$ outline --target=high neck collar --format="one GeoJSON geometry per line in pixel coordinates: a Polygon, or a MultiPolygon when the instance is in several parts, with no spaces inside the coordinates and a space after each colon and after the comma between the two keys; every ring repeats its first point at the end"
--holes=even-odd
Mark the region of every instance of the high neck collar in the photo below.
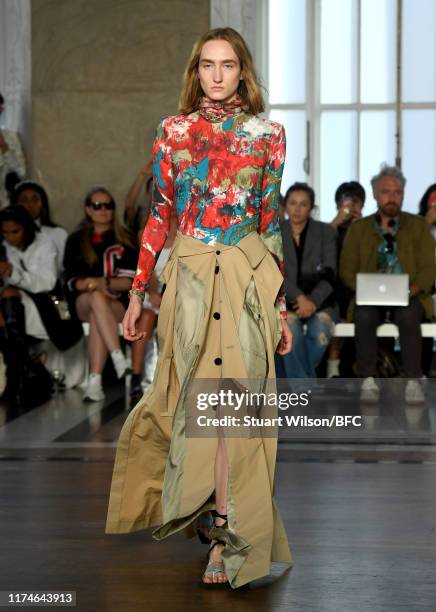
{"type": "Polygon", "coordinates": [[[213,101],[206,97],[202,97],[200,102],[199,113],[202,117],[211,122],[221,122],[233,118],[246,110],[242,100],[238,94],[234,94],[236,95],[226,102],[213,101]]]}

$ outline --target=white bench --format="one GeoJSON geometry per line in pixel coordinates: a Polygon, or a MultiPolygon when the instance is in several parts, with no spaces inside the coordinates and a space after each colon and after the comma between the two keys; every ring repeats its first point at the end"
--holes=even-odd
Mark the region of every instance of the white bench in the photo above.
{"type": "MultiPolygon", "coordinates": [[[[398,328],[395,324],[389,323],[381,324],[377,329],[377,337],[392,337],[397,338],[399,335],[398,328]]],[[[354,337],[354,330],[355,326],[354,323],[337,323],[335,326],[335,337],[354,337]]],[[[421,323],[421,329],[422,337],[436,338],[436,323],[421,323]]]]}

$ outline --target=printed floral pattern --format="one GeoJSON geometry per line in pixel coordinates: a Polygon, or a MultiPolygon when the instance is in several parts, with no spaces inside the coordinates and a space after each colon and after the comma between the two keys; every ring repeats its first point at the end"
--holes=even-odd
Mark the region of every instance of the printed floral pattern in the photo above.
{"type": "Polygon", "coordinates": [[[237,106],[235,111],[229,115],[229,108],[220,108],[215,103],[189,115],[178,115],[162,119],[158,127],[153,148],[153,166],[154,184],[152,209],[142,237],[138,266],[132,288],[133,293],[143,294],[152,272],[157,255],[164,245],[168,231],[172,205],[176,207],[179,231],[209,244],[221,243],[235,245],[250,232],[257,231],[283,271],[283,250],[278,218],[280,187],[285,157],[285,135],[282,125],[257,116],[250,115],[237,106]]]}

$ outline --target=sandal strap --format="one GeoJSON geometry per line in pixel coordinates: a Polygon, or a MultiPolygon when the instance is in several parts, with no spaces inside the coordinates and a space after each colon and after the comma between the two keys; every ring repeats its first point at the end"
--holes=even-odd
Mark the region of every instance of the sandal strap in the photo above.
{"type": "Polygon", "coordinates": [[[225,546],[225,542],[221,540],[217,539],[218,540],[215,540],[213,544],[212,543],[208,550],[207,556],[209,559],[209,555],[210,553],[217,544],[221,544],[224,546],[225,546]]]}
{"type": "Polygon", "coordinates": [[[222,561],[210,561],[208,564],[204,573],[205,574],[211,573],[211,574],[215,575],[220,573],[225,574],[224,565],[222,561]]]}
{"type": "Polygon", "coordinates": [[[220,518],[226,521],[227,521],[228,517],[228,515],[226,514],[220,514],[217,510],[213,510],[214,517],[216,518],[220,518]]]}

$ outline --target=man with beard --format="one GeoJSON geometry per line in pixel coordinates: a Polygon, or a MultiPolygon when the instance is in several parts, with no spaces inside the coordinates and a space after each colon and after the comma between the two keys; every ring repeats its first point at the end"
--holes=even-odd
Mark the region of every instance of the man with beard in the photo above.
{"type": "MultiPolygon", "coordinates": [[[[340,263],[340,276],[346,286],[355,291],[357,273],[385,273],[389,274],[404,273],[409,275],[409,306],[389,307],[392,319],[399,329],[404,376],[408,379],[405,391],[405,402],[414,404],[424,402],[424,396],[419,380],[422,376],[421,365],[421,336],[420,323],[425,319],[433,319],[431,291],[436,272],[434,245],[428,226],[423,218],[401,211],[406,180],[400,169],[384,164],[378,174],[372,178],[371,183],[378,209],[377,213],[351,224],[344,242],[340,263]]],[[[375,382],[377,354],[377,328],[386,318],[386,307],[355,305],[353,299],[348,312],[348,319],[355,321],[356,365],[356,374],[364,379],[361,390],[361,401],[377,402],[379,398],[379,388],[375,382]]]]}

